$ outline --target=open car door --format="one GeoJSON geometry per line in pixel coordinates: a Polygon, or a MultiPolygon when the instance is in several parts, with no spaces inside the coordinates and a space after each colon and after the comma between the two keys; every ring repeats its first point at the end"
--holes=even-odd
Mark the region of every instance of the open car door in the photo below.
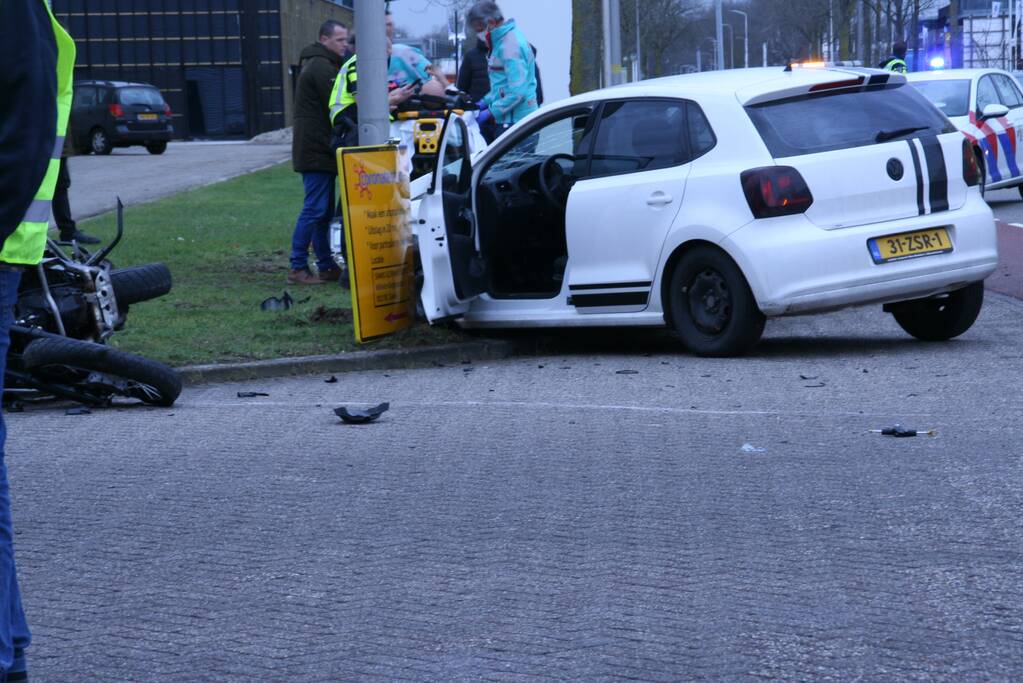
{"type": "Polygon", "coordinates": [[[468,310],[473,299],[485,289],[485,270],[477,249],[475,223],[472,212],[471,191],[472,171],[468,130],[465,121],[451,113],[446,121],[430,188],[421,201],[416,231],[423,274],[421,298],[424,313],[431,323],[458,315],[468,310]]]}

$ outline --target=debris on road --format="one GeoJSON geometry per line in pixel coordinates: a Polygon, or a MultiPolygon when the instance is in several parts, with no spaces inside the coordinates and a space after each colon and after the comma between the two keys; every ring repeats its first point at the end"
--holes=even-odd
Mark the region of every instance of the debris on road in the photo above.
{"type": "Polygon", "coordinates": [[[817,384],[812,384],[804,385],[805,388],[821,388],[826,386],[826,384],[824,383],[815,383],[817,384]]]}
{"type": "Polygon", "coordinates": [[[280,311],[289,310],[295,302],[288,291],[284,291],[282,297],[269,297],[261,302],[260,307],[261,311],[280,311]]]}
{"type": "Polygon", "coordinates": [[[619,370],[615,372],[615,374],[622,375],[630,375],[639,374],[639,371],[635,370],[625,369],[623,370],[619,370]]]}
{"type": "Polygon", "coordinates": [[[324,380],[324,382],[330,384],[337,383],[338,381],[337,377],[335,375],[331,375],[330,377],[324,380]]]}
{"type": "Polygon", "coordinates": [[[237,391],[237,397],[240,398],[264,397],[268,397],[271,395],[265,392],[247,391],[237,391]]]}
{"type": "Polygon", "coordinates": [[[340,406],[333,411],[344,422],[350,424],[362,424],[372,422],[378,418],[389,409],[389,402],[385,402],[365,409],[356,409],[345,406],[340,406]]]}
{"type": "Polygon", "coordinates": [[[799,377],[802,380],[813,380],[818,379],[818,376],[813,376],[800,374],[799,377]]]}
{"type": "Polygon", "coordinates": [[[761,447],[757,447],[750,443],[745,443],[741,446],[740,450],[745,453],[764,453],[768,449],[761,447]]]}
{"type": "Polygon", "coordinates": [[[91,409],[85,406],[78,406],[69,408],[65,411],[65,415],[87,415],[92,413],[91,409]]]}
{"type": "Polygon", "coordinates": [[[902,437],[929,436],[934,437],[937,433],[936,429],[922,430],[915,430],[906,428],[899,424],[880,429],[873,429],[868,431],[872,433],[878,433],[885,436],[902,437]]]}

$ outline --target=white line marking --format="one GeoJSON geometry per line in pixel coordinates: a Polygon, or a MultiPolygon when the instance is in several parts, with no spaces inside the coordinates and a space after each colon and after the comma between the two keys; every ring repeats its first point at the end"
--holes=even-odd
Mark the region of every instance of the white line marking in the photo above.
{"type": "Polygon", "coordinates": [[[1023,224],[1017,223],[1007,223],[1007,225],[1014,227],[1023,229],[1023,224]]]}

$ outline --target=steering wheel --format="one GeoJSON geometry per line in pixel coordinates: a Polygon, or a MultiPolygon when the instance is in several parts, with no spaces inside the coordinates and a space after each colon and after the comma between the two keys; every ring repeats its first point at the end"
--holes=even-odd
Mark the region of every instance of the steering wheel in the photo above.
{"type": "Polygon", "coordinates": [[[561,209],[566,207],[568,191],[562,187],[567,174],[558,161],[562,159],[570,161],[574,163],[575,159],[573,155],[561,153],[550,156],[542,162],[539,168],[539,187],[546,200],[556,208],[561,209]]]}

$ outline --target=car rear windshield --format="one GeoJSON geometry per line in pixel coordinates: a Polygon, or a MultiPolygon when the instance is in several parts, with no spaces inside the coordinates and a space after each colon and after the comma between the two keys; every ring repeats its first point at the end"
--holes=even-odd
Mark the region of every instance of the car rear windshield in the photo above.
{"type": "Polygon", "coordinates": [[[163,107],[164,103],[163,99],[159,92],[155,88],[137,87],[128,87],[119,89],[119,100],[122,105],[149,105],[155,107],[163,107]]]}
{"type": "Polygon", "coordinates": [[[901,84],[863,90],[843,90],[807,95],[749,106],[745,109],[775,159],[871,145],[890,140],[914,136],[952,132],[956,130],[949,120],[913,88],[901,84]]]}
{"type": "Polygon", "coordinates": [[[911,85],[921,93],[947,116],[966,116],[969,112],[970,80],[922,80],[920,81],[911,81],[911,85]]]}

